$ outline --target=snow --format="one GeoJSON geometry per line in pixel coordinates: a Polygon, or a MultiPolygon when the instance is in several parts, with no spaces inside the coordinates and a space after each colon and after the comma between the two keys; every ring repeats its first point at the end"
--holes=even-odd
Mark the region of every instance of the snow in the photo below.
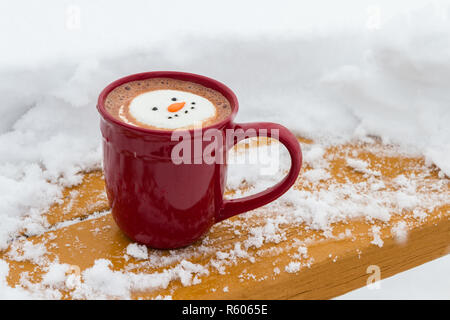
{"type": "MultiPolygon", "coordinates": [[[[395,181],[399,191],[391,191],[368,162],[349,154],[347,161],[349,168],[368,177],[368,183],[343,185],[331,182],[325,151],[329,144],[359,140],[371,143],[377,136],[383,143],[395,146],[397,152],[424,156],[428,166],[438,166],[440,178],[447,182],[450,175],[450,113],[448,84],[450,80],[450,33],[449,6],[443,1],[378,1],[375,6],[369,1],[318,2],[306,6],[290,0],[281,6],[269,1],[253,3],[234,0],[217,8],[202,2],[149,3],[139,0],[125,7],[119,1],[53,1],[48,5],[26,2],[0,3],[0,33],[2,37],[0,63],[2,105],[0,111],[0,250],[6,249],[12,240],[21,234],[28,236],[39,234],[51,228],[42,213],[54,202],[60,200],[63,188],[80,183],[83,171],[101,168],[101,142],[95,105],[98,93],[108,83],[121,76],[137,72],[168,69],[189,71],[214,77],[230,86],[239,96],[241,109],[236,121],[270,121],[282,123],[296,133],[316,141],[310,146],[303,145],[304,163],[313,169],[304,174],[304,182],[313,185],[328,184],[326,189],[292,190],[270,206],[281,211],[277,217],[265,219],[264,224],[251,230],[249,240],[214,259],[218,270],[239,257],[249,259],[246,249],[259,248],[266,242],[278,243],[284,239],[278,227],[282,223],[307,224],[310,228],[326,232],[332,223],[350,218],[388,222],[396,212],[414,209],[414,217],[424,219],[428,211],[448,199],[446,194],[429,193],[419,187],[421,177],[400,176],[395,181]],[[189,11],[189,23],[181,19],[189,11]],[[172,23],[166,23],[169,15],[172,23]]],[[[187,286],[200,280],[195,276],[209,272],[187,262],[165,275],[149,275],[145,277],[113,271],[108,260],[100,260],[81,275],[84,282],[74,290],[78,297],[130,297],[130,289],[164,287],[175,278],[187,286]]],[[[237,153],[231,161],[227,186],[234,189],[248,185],[250,190],[236,193],[233,197],[254,193],[274,184],[289,165],[289,159],[284,149],[280,148],[280,157],[267,157],[276,161],[260,166],[241,164],[246,155],[237,153]]],[[[10,258],[19,261],[28,260],[40,264],[46,263],[45,249],[30,242],[23,242],[10,250],[10,258]]],[[[29,284],[30,292],[7,286],[4,279],[9,271],[7,263],[0,260],[0,296],[43,296],[29,284]]],[[[46,297],[57,297],[52,289],[61,287],[66,266],[51,264],[45,277],[46,297]]],[[[148,260],[148,252],[136,244],[130,244],[125,253],[139,260],[148,260]]],[[[405,226],[399,223],[390,230],[400,242],[407,236],[405,226]]],[[[256,159],[265,159],[271,148],[262,146],[256,159]]],[[[383,242],[374,225],[373,244],[380,246],[383,242]]]]}
{"type": "Polygon", "coordinates": [[[164,296],[159,295],[155,297],[154,300],[172,300],[172,296],[169,295],[165,296],[164,296]]]}
{"type": "Polygon", "coordinates": [[[289,273],[295,273],[299,271],[301,267],[301,263],[299,262],[291,262],[285,267],[285,271],[289,273]]]}
{"type": "Polygon", "coordinates": [[[355,171],[365,173],[367,172],[367,168],[369,164],[363,160],[357,159],[348,158],[347,160],[346,158],[347,164],[347,165],[355,170],[355,171]]]}
{"type": "Polygon", "coordinates": [[[450,277],[447,276],[450,265],[450,254],[393,276],[388,278],[383,278],[383,270],[381,270],[381,281],[378,289],[371,289],[364,287],[335,298],[339,300],[352,299],[367,299],[382,300],[391,299],[395,300],[408,299],[440,299],[448,300],[450,297],[450,277]]]}
{"type": "Polygon", "coordinates": [[[33,297],[29,292],[22,288],[11,288],[7,283],[6,278],[9,273],[9,264],[5,261],[0,259],[0,299],[4,300],[7,299],[13,300],[18,299],[32,299],[33,297]]]}
{"type": "Polygon", "coordinates": [[[94,266],[82,272],[84,281],[82,293],[86,295],[86,298],[101,297],[126,297],[129,293],[129,283],[126,275],[121,272],[111,270],[112,263],[108,260],[104,259],[95,260],[94,266]]]}
{"type": "Polygon", "coordinates": [[[330,173],[323,169],[314,169],[306,172],[302,175],[302,177],[313,183],[317,183],[317,182],[326,180],[330,178],[331,177],[330,173]]]}
{"type": "MultiPolygon", "coordinates": [[[[340,19],[333,14],[330,21],[322,25],[310,18],[299,24],[298,14],[303,15],[300,5],[290,2],[284,9],[265,3],[257,5],[267,9],[266,14],[282,16],[286,28],[268,24],[258,29],[251,21],[259,21],[252,10],[252,17],[231,25],[220,20],[211,23],[215,28],[203,28],[204,20],[185,26],[186,37],[178,35],[174,26],[165,31],[151,32],[132,23],[128,26],[108,24],[110,32],[106,35],[98,17],[104,6],[79,1],[72,4],[76,9],[57,1],[53,6],[37,6],[31,16],[22,11],[17,15],[18,6],[2,6],[2,23],[11,27],[4,37],[0,73],[3,79],[0,92],[4,98],[1,108],[0,134],[0,210],[4,219],[0,231],[0,248],[6,248],[7,243],[19,230],[26,228],[30,234],[40,233],[45,222],[40,213],[61,196],[61,188],[79,183],[81,171],[99,168],[101,164],[100,138],[95,100],[99,92],[106,84],[120,76],[149,69],[182,69],[210,75],[226,83],[238,93],[242,107],[237,121],[269,120],[282,123],[297,133],[320,140],[367,139],[377,135],[386,143],[398,144],[405,152],[421,153],[449,176],[448,160],[450,153],[450,109],[447,104],[449,94],[445,86],[450,74],[447,64],[449,53],[446,40],[449,32],[449,20],[442,17],[442,12],[449,9],[442,4],[428,5],[426,1],[408,2],[409,10],[405,11],[394,5],[381,4],[383,13],[379,29],[366,27],[369,4],[358,3],[356,7],[341,6],[335,10],[355,10],[356,14],[340,19]],[[217,35],[213,41],[201,32],[192,37],[194,31],[203,30],[217,35]],[[72,28],[79,10],[81,28],[72,28]],[[34,47],[32,56],[25,54],[29,45],[34,47]],[[32,34],[40,32],[38,37],[26,37],[26,30],[32,34]],[[142,38],[150,38],[149,42],[139,47],[142,38]],[[48,23],[44,25],[40,16],[48,16],[48,23]],[[249,33],[237,37],[237,29],[249,33]],[[289,28],[289,36],[278,36],[289,28]],[[169,45],[164,35],[172,37],[169,45]],[[42,41],[48,45],[39,45],[34,41],[42,41]],[[102,42],[97,36],[102,31],[102,42]],[[296,12],[295,19],[289,8],[296,12]],[[336,25],[346,27],[337,30],[336,25]]],[[[123,7],[109,1],[110,19],[122,14],[123,7]]],[[[324,150],[320,147],[305,158],[305,163],[314,163],[324,150]]],[[[327,179],[323,170],[306,174],[309,180],[327,179]]],[[[138,2],[129,9],[139,16],[146,3],[138,2]]],[[[160,17],[148,23],[158,25],[160,17]]],[[[167,5],[160,4],[160,10],[168,10],[167,5]]],[[[319,5],[311,7],[323,14],[319,5]]],[[[231,4],[222,10],[231,10],[231,4]]],[[[230,174],[230,185],[234,182],[230,174]]]]}
{"type": "Polygon", "coordinates": [[[146,274],[142,273],[137,274],[128,272],[115,271],[111,269],[112,265],[111,261],[106,259],[98,259],[91,268],[86,269],[82,273],[82,282],[78,283],[71,296],[76,299],[130,299],[132,291],[149,291],[161,288],[166,288],[171,281],[179,280],[183,286],[188,286],[200,283],[198,276],[206,275],[210,272],[203,266],[184,260],[174,267],[159,273],[146,274]]]}
{"type": "Polygon", "coordinates": [[[246,249],[254,247],[255,248],[259,248],[265,243],[271,242],[274,243],[278,243],[285,239],[285,235],[280,234],[280,230],[278,227],[279,224],[282,223],[282,219],[276,218],[277,219],[269,218],[266,222],[264,226],[260,227],[255,227],[250,230],[250,234],[247,240],[245,240],[244,245],[246,249]]]}
{"type": "Polygon", "coordinates": [[[306,246],[300,246],[299,245],[298,250],[299,255],[306,258],[307,256],[307,254],[308,250],[306,246]]]}
{"type": "Polygon", "coordinates": [[[44,264],[46,262],[45,255],[47,252],[46,246],[42,243],[33,244],[32,242],[26,240],[23,242],[18,242],[20,241],[13,242],[7,255],[11,259],[17,261],[30,261],[40,265],[44,264]]]}
{"type": "Polygon", "coordinates": [[[310,148],[305,150],[303,150],[303,159],[304,163],[314,168],[317,168],[317,166],[323,158],[325,154],[325,150],[322,146],[318,145],[314,145],[310,148]]]}
{"type": "Polygon", "coordinates": [[[66,264],[53,263],[48,266],[46,275],[45,273],[44,275],[41,283],[45,286],[47,286],[59,289],[64,289],[65,287],[68,275],[67,274],[70,269],[70,265],[66,264]]]}

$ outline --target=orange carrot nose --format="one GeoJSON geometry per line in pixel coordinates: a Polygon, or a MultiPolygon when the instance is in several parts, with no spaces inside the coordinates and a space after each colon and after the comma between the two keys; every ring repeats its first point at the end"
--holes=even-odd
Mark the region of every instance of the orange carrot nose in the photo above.
{"type": "Polygon", "coordinates": [[[185,102],[180,102],[178,103],[174,103],[168,106],[168,111],[171,112],[176,112],[183,108],[185,104],[185,102]]]}

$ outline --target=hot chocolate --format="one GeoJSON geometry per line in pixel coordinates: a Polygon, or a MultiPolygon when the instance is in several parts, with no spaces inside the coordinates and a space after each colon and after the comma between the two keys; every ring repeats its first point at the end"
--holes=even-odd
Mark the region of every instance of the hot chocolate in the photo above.
{"type": "Polygon", "coordinates": [[[200,126],[208,126],[226,119],[231,113],[231,106],[228,100],[219,92],[196,83],[168,78],[153,78],[144,80],[129,82],[117,87],[109,93],[105,101],[106,110],[116,119],[131,125],[144,128],[163,130],[188,129],[200,126]]]}

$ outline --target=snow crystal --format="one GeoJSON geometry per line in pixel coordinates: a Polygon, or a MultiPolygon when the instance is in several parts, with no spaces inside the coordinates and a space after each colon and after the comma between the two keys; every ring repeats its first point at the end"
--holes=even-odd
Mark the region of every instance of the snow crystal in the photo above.
{"type": "MultiPolygon", "coordinates": [[[[187,286],[191,285],[193,280],[195,280],[194,276],[195,274],[204,275],[208,275],[209,271],[203,266],[198,264],[194,264],[188,261],[184,260],[181,263],[175,267],[175,271],[176,275],[180,280],[183,286],[187,286]]],[[[196,283],[200,283],[197,280],[196,283]]]]}
{"type": "Polygon", "coordinates": [[[131,243],[127,246],[126,251],[126,253],[131,256],[135,258],[140,260],[144,260],[148,258],[148,250],[146,246],[144,245],[140,245],[136,243],[131,243]]]}
{"type": "Polygon", "coordinates": [[[405,221],[401,221],[397,223],[391,228],[391,232],[396,240],[396,241],[400,243],[404,243],[407,241],[408,233],[408,227],[406,222],[405,221]]]}
{"type": "Polygon", "coordinates": [[[302,256],[307,257],[308,251],[307,247],[305,246],[302,246],[298,247],[298,253],[302,256]]]}
{"type": "Polygon", "coordinates": [[[38,297],[32,295],[31,293],[24,289],[20,287],[12,288],[8,285],[6,278],[9,273],[9,266],[7,262],[1,259],[0,260],[0,299],[3,300],[12,299],[10,300],[21,299],[34,299],[38,297]]]}
{"type": "Polygon", "coordinates": [[[31,261],[37,264],[42,264],[46,261],[45,259],[45,255],[47,252],[46,246],[42,243],[37,243],[35,244],[30,241],[26,240],[22,242],[17,241],[12,244],[9,251],[7,255],[10,259],[17,261],[31,261]]]}
{"type": "Polygon", "coordinates": [[[47,268],[48,272],[44,275],[41,283],[44,285],[59,289],[61,289],[65,288],[65,283],[67,279],[67,273],[70,267],[68,264],[51,263],[47,268]]]}
{"type": "Polygon", "coordinates": [[[291,262],[285,267],[285,271],[289,273],[295,273],[299,271],[301,267],[301,263],[299,262],[293,262],[295,261],[291,262]]]}
{"type": "Polygon", "coordinates": [[[354,169],[359,172],[365,173],[369,165],[367,162],[359,159],[355,159],[349,158],[346,160],[348,166],[353,168],[354,169]]]}
{"type": "Polygon", "coordinates": [[[393,179],[393,183],[398,187],[407,187],[409,184],[409,180],[404,174],[400,174],[393,179]]]}
{"type": "Polygon", "coordinates": [[[325,181],[331,177],[330,173],[323,169],[313,169],[303,173],[302,176],[304,178],[312,183],[316,183],[320,181],[325,181]]]}
{"type": "Polygon", "coordinates": [[[373,236],[373,240],[369,243],[379,246],[377,247],[383,247],[384,243],[384,242],[381,238],[381,228],[378,226],[373,226],[372,225],[371,230],[373,236]]]}
{"type": "Polygon", "coordinates": [[[171,295],[169,295],[163,296],[159,295],[154,298],[152,299],[155,300],[171,300],[173,299],[171,295]]]}
{"type": "MultiPolygon", "coordinates": [[[[231,189],[237,190],[236,194],[230,197],[241,197],[243,193],[239,192],[240,187],[251,187],[251,189],[244,191],[246,195],[254,194],[272,186],[280,180],[285,174],[290,165],[290,161],[289,154],[284,146],[276,142],[269,145],[261,145],[256,148],[251,148],[231,150],[228,156],[228,164],[227,187],[231,189]],[[276,152],[269,150],[276,149],[276,152]]],[[[246,141],[240,143],[240,146],[245,145],[246,141]]]]}
{"type": "MultiPolygon", "coordinates": [[[[33,5],[33,10],[23,11],[20,5],[3,6],[1,23],[8,27],[2,36],[5,47],[0,57],[1,93],[3,98],[0,110],[0,250],[5,249],[19,234],[34,235],[48,230],[48,223],[42,213],[61,198],[63,188],[81,183],[82,172],[101,168],[101,139],[95,106],[98,93],[105,85],[123,75],[142,71],[142,65],[153,69],[183,69],[209,75],[226,83],[238,93],[241,106],[237,121],[269,121],[281,123],[297,134],[315,140],[313,145],[302,144],[305,166],[313,168],[298,179],[314,186],[325,181],[328,188],[305,190],[291,189],[281,198],[266,207],[277,211],[277,217],[265,219],[262,225],[250,228],[248,239],[237,247],[218,253],[210,263],[222,272],[227,264],[235,263],[240,258],[255,261],[246,249],[260,249],[266,242],[279,243],[286,238],[280,231],[280,224],[303,225],[331,236],[330,227],[333,223],[354,218],[386,222],[402,210],[413,210],[413,217],[425,220],[427,211],[448,200],[448,194],[443,192],[428,193],[415,183],[424,177],[398,176],[393,183],[400,190],[392,191],[381,179],[379,171],[370,170],[370,164],[353,154],[345,160],[349,168],[369,176],[367,183],[341,184],[330,181],[327,146],[337,143],[362,141],[373,144],[374,136],[402,153],[425,156],[427,166],[437,165],[439,177],[447,182],[450,175],[450,116],[448,84],[450,80],[448,40],[450,33],[450,20],[441,18],[447,7],[436,10],[425,7],[409,12],[412,23],[392,14],[377,32],[364,30],[353,14],[330,14],[328,26],[319,26],[317,33],[310,25],[319,23],[308,10],[287,10],[283,6],[273,5],[260,12],[277,12],[295,32],[290,34],[268,22],[262,25],[254,22],[261,15],[249,15],[252,4],[237,12],[243,23],[230,24],[222,19],[191,19],[195,26],[185,25],[193,35],[199,31],[214,35],[214,41],[200,35],[195,38],[183,37],[175,25],[169,25],[170,32],[150,33],[156,28],[134,28],[133,24],[108,25],[110,32],[105,35],[102,23],[89,24],[89,31],[79,37],[67,30],[42,21],[62,18],[55,12],[64,12],[61,2],[54,1],[54,6],[33,5]],[[232,36],[217,37],[217,23],[232,36]],[[346,29],[336,28],[350,17],[354,23],[346,29]],[[299,23],[301,13],[309,23],[299,23]],[[262,31],[266,36],[263,42],[257,35],[262,31]],[[141,39],[151,39],[145,47],[141,39]],[[209,28],[199,28],[204,22],[209,28]]],[[[148,263],[165,266],[177,262],[176,266],[155,274],[136,274],[114,271],[109,260],[99,260],[82,274],[83,282],[75,283],[74,298],[130,297],[130,291],[164,288],[172,281],[180,281],[182,285],[194,285],[210,270],[180,258],[175,253],[148,263]]],[[[263,145],[258,156],[249,159],[245,152],[231,151],[227,187],[238,190],[232,197],[252,194],[272,186],[285,175],[290,163],[289,153],[279,145],[279,156],[267,156],[273,150],[263,145]],[[251,159],[263,160],[261,165],[256,165],[251,159]]],[[[11,259],[45,264],[46,247],[26,241],[19,246],[17,240],[8,253],[11,259]]],[[[5,279],[10,267],[0,259],[0,297],[34,295],[39,288],[23,280],[30,292],[7,287],[5,279]]],[[[50,264],[43,281],[47,287],[63,287],[64,265],[50,264]]],[[[84,1],[80,7],[101,22],[103,7],[84,1]]],[[[136,243],[126,248],[127,255],[146,260],[149,253],[136,243]]],[[[123,17],[123,7],[118,3],[108,2],[109,15],[123,17]]],[[[373,226],[373,244],[383,246],[379,227],[373,226]]],[[[398,224],[391,229],[392,233],[402,239],[404,226],[398,224]]],[[[292,262],[285,268],[288,273],[300,268],[300,262],[292,262]]],[[[145,22],[162,25],[156,15],[145,22]]],[[[335,10],[357,10],[339,5],[335,10]]],[[[48,297],[57,297],[55,291],[48,290],[48,297]]],[[[148,10],[134,10],[138,14],[148,14],[148,10]]],[[[317,6],[317,13],[324,14],[322,6],[317,6]]]]}
{"type": "Polygon", "coordinates": [[[396,198],[398,206],[401,209],[412,209],[416,207],[419,203],[417,198],[415,195],[407,194],[404,192],[400,191],[396,193],[396,198]]]}
{"type": "Polygon", "coordinates": [[[159,273],[157,272],[148,274],[142,273],[137,274],[128,272],[115,271],[111,269],[112,265],[111,261],[104,259],[98,259],[91,268],[86,269],[82,273],[82,278],[83,282],[76,287],[72,295],[75,298],[86,299],[111,298],[130,299],[132,291],[150,291],[167,287],[171,281],[179,280],[183,286],[188,286],[200,283],[200,278],[197,276],[204,276],[209,274],[208,269],[202,265],[196,264],[183,260],[176,265],[159,273]]]}
{"type": "Polygon", "coordinates": [[[285,239],[285,235],[279,233],[280,231],[278,227],[281,221],[277,219],[273,219],[269,218],[266,223],[263,227],[255,227],[250,229],[250,236],[245,240],[244,245],[247,249],[252,247],[259,248],[266,242],[278,243],[285,239]]]}
{"type": "Polygon", "coordinates": [[[348,158],[346,160],[348,166],[352,168],[357,172],[363,173],[368,175],[379,176],[380,174],[380,172],[376,171],[374,171],[368,168],[369,167],[369,163],[360,159],[356,159],[348,158]]]}
{"type": "MultiPolygon", "coordinates": [[[[127,275],[121,272],[111,270],[112,263],[108,260],[104,259],[99,259],[95,261],[94,266],[82,272],[84,282],[83,287],[85,291],[84,294],[87,298],[102,297],[114,297],[127,298],[129,297],[130,283],[128,280],[127,275]]],[[[77,297],[77,293],[82,294],[78,288],[74,296],[77,297]]]]}
{"type": "MultiPolygon", "coordinates": [[[[40,214],[61,197],[61,188],[79,183],[81,178],[80,172],[101,167],[100,134],[95,106],[98,93],[107,83],[125,74],[142,71],[142,65],[150,65],[152,69],[180,68],[210,75],[223,81],[238,92],[241,100],[240,121],[269,121],[280,122],[299,134],[323,141],[362,139],[368,135],[381,137],[383,142],[397,144],[406,150],[424,155],[429,164],[435,164],[448,176],[450,172],[448,161],[450,157],[450,111],[448,107],[449,93],[444,84],[449,77],[447,41],[450,21],[442,19],[440,13],[424,8],[411,13],[416,24],[405,23],[401,16],[394,16],[376,33],[363,32],[359,25],[351,31],[340,33],[330,24],[325,34],[305,33],[297,19],[293,20],[298,34],[280,40],[277,35],[262,41],[256,37],[222,37],[212,43],[202,37],[176,41],[161,34],[160,41],[139,50],[118,49],[117,40],[126,41],[125,49],[142,42],[139,33],[126,31],[127,37],[114,36],[93,51],[92,44],[98,44],[90,35],[103,30],[90,24],[90,33],[82,34],[93,43],[72,42],[65,29],[54,28],[41,32],[41,36],[59,38],[48,46],[35,45],[32,57],[21,47],[36,39],[29,36],[36,28],[46,28],[37,18],[46,12],[44,7],[36,7],[30,19],[33,29],[26,33],[28,41],[18,42],[16,34],[23,32],[23,25],[4,35],[5,43],[14,43],[3,50],[0,66],[2,103],[0,125],[0,205],[2,220],[0,231],[0,249],[5,249],[9,240],[24,228],[35,234],[43,231],[38,227],[46,224],[40,214]],[[205,64],[210,57],[214,57],[215,64],[205,64]],[[264,81],[255,81],[254,74],[259,74],[264,81]],[[105,44],[114,49],[114,54],[104,48],[105,44]],[[59,60],[61,51],[68,56],[59,60]],[[164,39],[170,39],[171,45],[165,45],[164,39]],[[258,59],[248,59],[258,52],[258,59]],[[36,63],[36,56],[46,63],[36,63]]],[[[262,174],[261,168],[230,168],[229,185],[233,188],[242,184],[242,173],[247,173],[249,186],[259,178],[262,189],[274,184],[284,172],[282,160],[271,176],[262,174]]],[[[304,151],[305,163],[318,170],[326,149],[317,145],[304,151]]],[[[3,9],[3,23],[15,26],[14,14],[7,15],[3,9]]],[[[326,178],[323,170],[306,175],[311,179],[326,178]]],[[[97,12],[97,7],[83,3],[83,8],[97,12]]],[[[247,23],[245,28],[260,32],[252,23],[247,23]]],[[[264,30],[273,35],[274,30],[269,23],[264,30]]],[[[5,10],[19,10],[20,6],[8,6],[5,10]]],[[[228,23],[221,28],[232,28],[228,23]]]]}

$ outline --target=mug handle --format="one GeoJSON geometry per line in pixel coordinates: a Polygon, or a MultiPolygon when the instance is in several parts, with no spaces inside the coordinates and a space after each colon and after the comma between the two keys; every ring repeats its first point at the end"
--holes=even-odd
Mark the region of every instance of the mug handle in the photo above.
{"type": "MultiPolygon", "coordinates": [[[[273,201],[283,194],[295,183],[302,165],[302,154],[299,142],[293,133],[283,126],[275,123],[263,122],[254,122],[256,123],[235,124],[229,129],[236,130],[245,130],[252,129],[256,131],[256,136],[260,137],[260,129],[267,129],[267,137],[272,137],[272,130],[278,130],[278,139],[287,149],[291,158],[291,166],[289,172],[285,178],[275,185],[261,192],[252,195],[237,199],[223,200],[223,204],[216,217],[216,223],[239,214],[255,209],[273,201]]],[[[237,138],[238,140],[227,146],[229,149],[242,140],[249,137],[244,135],[237,138]]]]}

